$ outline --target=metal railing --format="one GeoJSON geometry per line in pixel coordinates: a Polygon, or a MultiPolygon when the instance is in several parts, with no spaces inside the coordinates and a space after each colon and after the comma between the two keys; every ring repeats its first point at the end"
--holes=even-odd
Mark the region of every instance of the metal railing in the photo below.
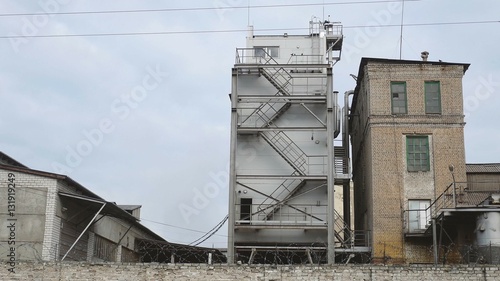
{"type": "Polygon", "coordinates": [[[309,33],[312,34],[320,34],[321,32],[325,32],[325,35],[332,36],[341,36],[343,33],[343,26],[339,23],[341,22],[332,22],[315,20],[311,20],[309,23],[309,33]]]}
{"type": "Polygon", "coordinates": [[[477,189],[471,190],[468,186],[468,182],[456,182],[448,185],[446,189],[425,209],[410,209],[406,210],[407,216],[407,229],[409,232],[410,217],[413,212],[425,212],[425,224],[424,228],[416,229],[416,232],[423,232],[429,228],[431,220],[440,216],[444,209],[451,209],[473,207],[478,207],[488,202],[492,194],[496,193],[500,193],[500,189],[493,189],[483,190],[477,189]]]}
{"type": "Polygon", "coordinates": [[[315,55],[291,54],[290,58],[288,62],[290,64],[324,64],[326,63],[326,59],[324,55],[315,55]]]}
{"type": "Polygon", "coordinates": [[[328,164],[328,156],[326,155],[307,155],[307,174],[312,175],[325,175],[327,174],[328,164]]]}
{"type": "Polygon", "coordinates": [[[338,22],[332,22],[334,23],[326,24],[325,27],[325,35],[328,36],[342,36],[343,34],[343,25],[338,22]]]}
{"type": "Polygon", "coordinates": [[[280,203],[278,204],[267,204],[251,205],[251,214],[242,216],[240,211],[242,204],[236,204],[238,212],[237,215],[241,219],[236,221],[237,224],[262,225],[285,226],[302,225],[311,225],[326,226],[327,206],[319,204],[297,204],[289,205],[285,203],[280,203]],[[279,209],[271,216],[269,216],[268,211],[279,206],[279,209]]]}
{"type": "MultiPolygon", "coordinates": [[[[269,61],[272,60],[276,61],[274,57],[265,50],[260,47],[254,48],[237,48],[235,58],[235,64],[269,64],[269,61]]],[[[288,59],[287,64],[326,64],[326,57],[323,55],[315,55],[291,54],[290,58],[288,59]]]]}
{"type": "Polygon", "coordinates": [[[236,51],[235,64],[265,64],[269,63],[269,60],[273,59],[272,55],[267,52],[266,50],[259,47],[260,48],[237,48],[236,51]]]}
{"type": "Polygon", "coordinates": [[[458,182],[454,183],[451,183],[439,197],[433,202],[431,204],[428,209],[430,210],[429,219],[434,218],[440,215],[442,209],[464,207],[476,207],[482,204],[484,204],[487,199],[491,197],[491,194],[500,192],[500,190],[469,190],[467,182],[458,182]]]}

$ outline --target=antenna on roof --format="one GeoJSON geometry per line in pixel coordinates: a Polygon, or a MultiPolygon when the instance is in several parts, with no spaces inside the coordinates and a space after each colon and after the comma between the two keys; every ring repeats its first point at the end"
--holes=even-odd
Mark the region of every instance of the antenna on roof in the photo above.
{"type": "Polygon", "coordinates": [[[404,13],[404,0],[402,0],[402,11],[401,16],[400,33],[400,39],[399,58],[401,61],[402,57],[402,51],[403,31],[404,13]]]}
{"type": "Polygon", "coordinates": [[[325,20],[325,1],[323,0],[323,4],[322,8],[323,12],[322,10],[323,14],[322,17],[323,23],[325,20]]]}
{"type": "Polygon", "coordinates": [[[250,26],[250,0],[248,0],[247,3],[248,3],[247,8],[247,26],[250,26]]]}

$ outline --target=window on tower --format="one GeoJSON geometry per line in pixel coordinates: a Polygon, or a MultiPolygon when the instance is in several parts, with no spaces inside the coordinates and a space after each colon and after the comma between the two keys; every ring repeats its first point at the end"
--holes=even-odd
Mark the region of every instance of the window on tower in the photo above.
{"type": "Polygon", "coordinates": [[[425,110],[426,114],[440,114],[441,112],[441,105],[440,86],[440,82],[438,81],[429,81],[425,82],[425,110]]]}
{"type": "Polygon", "coordinates": [[[391,90],[392,110],[392,114],[407,114],[407,99],[406,86],[406,82],[391,82],[391,90]]]}
{"type": "Polygon", "coordinates": [[[264,46],[260,46],[258,47],[254,47],[254,53],[255,57],[260,58],[278,58],[279,56],[279,47],[274,46],[270,46],[262,47],[264,46]]]}
{"type": "Polygon", "coordinates": [[[407,163],[407,169],[409,172],[424,171],[430,171],[429,147],[429,143],[428,136],[407,136],[406,139],[407,163]]]}

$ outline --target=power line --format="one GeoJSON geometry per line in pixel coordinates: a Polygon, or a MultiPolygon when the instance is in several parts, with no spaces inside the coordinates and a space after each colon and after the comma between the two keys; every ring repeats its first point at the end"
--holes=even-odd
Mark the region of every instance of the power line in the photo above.
{"type": "MultiPolygon", "coordinates": [[[[85,11],[63,12],[54,12],[32,13],[14,13],[0,14],[0,17],[27,16],[50,15],[74,15],[97,14],[107,14],[130,13],[139,13],[162,12],[175,12],[198,11],[233,9],[251,9],[272,8],[295,7],[299,7],[327,5],[329,6],[334,5],[373,4],[396,2],[400,2],[400,0],[380,0],[376,1],[358,1],[340,2],[310,3],[288,4],[260,5],[232,6],[197,7],[189,8],[176,8],[154,9],[119,10],[97,11],[85,11]]],[[[415,2],[422,0],[405,0],[415,2]]]]}
{"type": "MultiPolygon", "coordinates": [[[[57,34],[35,35],[6,35],[0,36],[0,39],[38,38],[56,38],[79,37],[97,37],[120,36],[133,36],[156,35],[172,35],[195,34],[224,33],[230,33],[247,32],[247,29],[227,29],[225,30],[204,30],[182,31],[170,31],[148,32],[134,32],[112,33],[98,33],[76,34],[57,34]]],[[[433,26],[458,25],[483,24],[500,23],[500,20],[488,20],[484,21],[475,21],[453,22],[423,23],[394,24],[380,25],[368,25],[346,26],[342,27],[345,29],[378,27],[381,28],[400,27],[433,26]]],[[[255,29],[254,31],[260,32],[267,31],[285,31],[304,30],[308,30],[308,28],[271,28],[269,29],[255,29]]]]}
{"type": "Polygon", "coordinates": [[[226,215],[222,221],[221,221],[213,228],[208,232],[196,240],[190,243],[189,245],[196,246],[197,246],[207,240],[215,234],[225,223],[228,219],[229,215],[226,215]]]}
{"type": "MultiPolygon", "coordinates": [[[[188,228],[181,227],[165,223],[155,221],[142,218],[141,217],[141,221],[146,221],[170,227],[185,230],[200,233],[202,233],[206,235],[207,232],[206,231],[202,231],[188,228]]],[[[227,235],[223,235],[215,234],[214,235],[223,237],[227,237],[227,235]]],[[[209,231],[209,232],[213,230],[213,228],[209,231]]]]}
{"type": "MultiPolygon", "coordinates": [[[[483,21],[474,21],[452,22],[448,22],[426,23],[414,23],[398,24],[376,25],[370,25],[348,26],[342,27],[346,29],[351,28],[358,28],[379,27],[399,27],[403,26],[404,27],[425,26],[435,26],[452,25],[456,25],[477,24],[483,24],[500,23],[500,20],[487,20],[483,21]]],[[[407,1],[409,0],[404,0],[407,1]]]]}

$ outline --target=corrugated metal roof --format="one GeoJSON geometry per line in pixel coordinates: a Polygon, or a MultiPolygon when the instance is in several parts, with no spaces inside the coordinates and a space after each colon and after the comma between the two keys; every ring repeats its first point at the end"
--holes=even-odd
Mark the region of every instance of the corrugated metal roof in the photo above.
{"type": "Polygon", "coordinates": [[[28,168],[27,167],[13,158],[9,156],[5,153],[1,151],[0,152],[0,163],[5,163],[3,164],[10,165],[24,168],[28,168]]]}
{"type": "Polygon", "coordinates": [[[140,205],[119,205],[117,206],[124,210],[130,211],[134,211],[133,210],[143,207],[140,205]]]}
{"type": "Polygon", "coordinates": [[[500,173],[500,163],[487,163],[483,164],[466,164],[466,172],[469,173],[500,173]]]}

